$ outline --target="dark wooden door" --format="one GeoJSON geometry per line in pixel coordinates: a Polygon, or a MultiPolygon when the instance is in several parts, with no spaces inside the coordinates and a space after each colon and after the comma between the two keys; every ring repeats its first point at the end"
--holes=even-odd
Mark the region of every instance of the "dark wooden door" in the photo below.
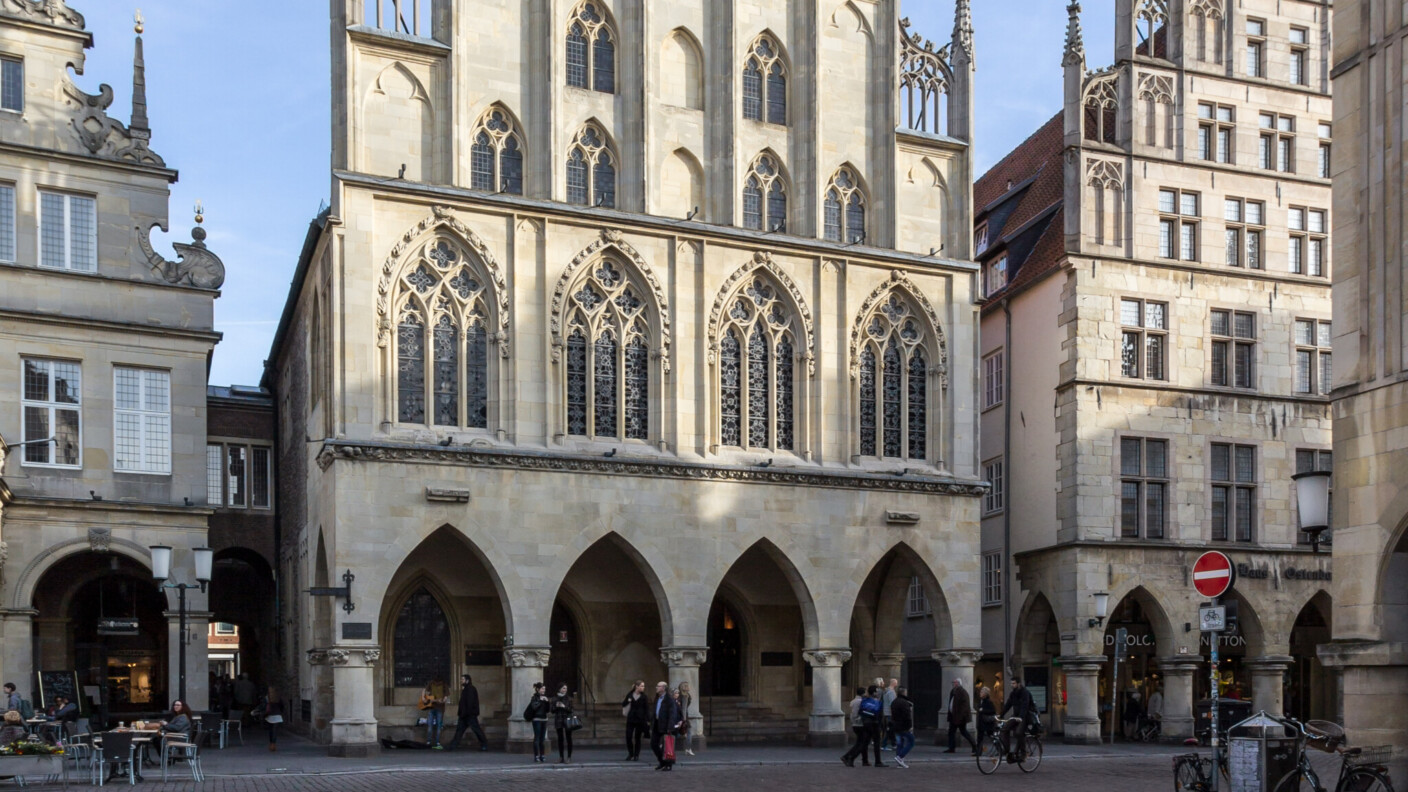
{"type": "Polygon", "coordinates": [[[543,682],[547,685],[549,696],[556,695],[559,686],[565,683],[578,699],[582,699],[579,657],[580,647],[578,627],[569,610],[559,602],[554,605],[550,623],[550,650],[549,663],[545,671],[543,682]]]}

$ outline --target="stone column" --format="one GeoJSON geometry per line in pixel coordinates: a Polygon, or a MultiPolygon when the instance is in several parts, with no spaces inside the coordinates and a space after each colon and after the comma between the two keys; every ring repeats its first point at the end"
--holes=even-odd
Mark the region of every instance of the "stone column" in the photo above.
{"type": "Polygon", "coordinates": [[[869,656],[872,666],[875,670],[875,675],[885,678],[887,685],[890,678],[900,679],[906,655],[902,653],[878,653],[872,652],[869,656]]]}
{"type": "Polygon", "coordinates": [[[30,700],[34,700],[29,687],[34,679],[33,670],[34,655],[33,634],[33,624],[37,611],[30,609],[0,610],[0,680],[15,682],[21,695],[30,700]]]}
{"type": "Polygon", "coordinates": [[[699,668],[707,658],[707,647],[661,647],[661,663],[666,664],[668,671],[668,684],[673,688],[678,688],[681,683],[687,683],[691,693],[688,715],[692,737],[692,745],[695,750],[703,750],[706,746],[706,739],[703,730],[703,719],[699,709],[699,668]]]}
{"type": "Polygon", "coordinates": [[[805,649],[803,656],[812,667],[813,677],[812,689],[813,701],[812,711],[809,720],[808,744],[813,746],[832,747],[844,746],[847,742],[846,714],[843,708],[841,676],[843,664],[851,658],[850,649],[836,648],[805,649]]]}
{"type": "Polygon", "coordinates": [[[506,749],[509,753],[531,753],[533,737],[532,724],[524,721],[522,715],[528,704],[533,691],[533,685],[543,681],[544,670],[548,664],[550,656],[550,647],[516,646],[505,650],[505,662],[509,667],[510,703],[506,749]]]}
{"type": "Polygon", "coordinates": [[[326,660],[333,670],[334,717],[330,721],[331,741],[328,755],[338,757],[365,757],[377,755],[380,749],[374,707],[375,674],[373,665],[381,659],[381,649],[376,646],[353,646],[339,645],[326,651],[326,660]]]}
{"type": "Polygon", "coordinates": [[[1251,671],[1252,679],[1252,696],[1254,709],[1264,711],[1271,715],[1281,715],[1283,711],[1283,686],[1284,674],[1294,662],[1294,658],[1288,655],[1266,655],[1245,660],[1242,664],[1251,671]]]}
{"type": "Polygon", "coordinates": [[[1193,693],[1194,687],[1194,675],[1204,668],[1200,657],[1189,655],[1177,655],[1158,659],[1158,666],[1163,679],[1163,705],[1162,738],[1167,741],[1178,741],[1194,735],[1193,693]]]}
{"type": "Polygon", "coordinates": [[[1060,658],[1060,665],[1066,676],[1067,708],[1065,723],[1064,742],[1070,744],[1098,744],[1102,741],[1101,724],[1099,716],[1099,676],[1106,659],[1104,655],[1072,656],[1060,658]]]}
{"type": "MultiPolygon", "coordinates": [[[[207,708],[209,696],[208,663],[208,644],[209,622],[212,614],[203,610],[192,610],[188,599],[186,612],[185,659],[186,704],[198,710],[207,708]]],[[[166,705],[168,709],[179,696],[180,682],[180,643],[183,638],[180,628],[181,618],[178,610],[164,612],[168,622],[168,665],[166,705]]]]}
{"type": "MultiPolygon", "coordinates": [[[[940,723],[943,728],[941,738],[939,729],[935,730],[934,745],[947,745],[948,724],[947,717],[947,702],[953,679],[958,679],[969,694],[974,715],[977,709],[977,696],[974,687],[974,666],[984,653],[979,649],[948,649],[932,651],[932,658],[939,662],[941,668],[940,703],[940,723]]],[[[976,739],[976,732],[972,725],[974,719],[970,718],[970,732],[976,739]]]]}

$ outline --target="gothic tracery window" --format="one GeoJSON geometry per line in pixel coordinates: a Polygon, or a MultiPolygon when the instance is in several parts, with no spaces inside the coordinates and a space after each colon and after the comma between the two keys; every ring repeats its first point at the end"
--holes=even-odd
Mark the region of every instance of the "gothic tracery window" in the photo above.
{"type": "Polygon", "coordinates": [[[1084,138],[1087,140],[1112,144],[1117,144],[1117,114],[1118,102],[1114,78],[1100,79],[1087,88],[1084,103],[1084,138]]]}
{"type": "Polygon", "coordinates": [[[567,85],[607,93],[615,93],[615,44],[612,29],[604,7],[599,2],[589,1],[578,4],[571,15],[566,41],[567,85]]]}
{"type": "Polygon", "coordinates": [[[844,167],[837,171],[826,191],[824,202],[824,235],[827,240],[851,244],[863,241],[866,236],[866,213],[865,198],[858,181],[850,168],[844,167]]]}
{"type": "Polygon", "coordinates": [[[577,135],[569,149],[566,173],[567,177],[567,197],[569,203],[612,208],[616,207],[616,161],[604,132],[596,124],[588,123],[577,135]]]}
{"type": "Polygon", "coordinates": [[[795,387],[797,323],[792,312],[783,301],[781,288],[769,278],[759,274],[746,278],[745,285],[725,303],[727,313],[720,337],[720,441],[722,445],[756,449],[794,449],[796,416],[795,387]]]}
{"type": "Polygon", "coordinates": [[[398,285],[396,340],[396,414],[399,423],[465,428],[487,428],[489,311],[487,286],[471,256],[450,240],[436,239],[426,244],[405,270],[398,285]]]}
{"type": "Polygon", "coordinates": [[[787,206],[786,185],[776,158],[770,152],[758,155],[749,168],[743,191],[743,210],[744,226],[755,230],[782,231],[786,229],[787,206]]]}
{"type": "Polygon", "coordinates": [[[781,56],[781,49],[771,37],[765,34],[756,38],[744,65],[742,84],[743,90],[743,113],[745,118],[780,125],[787,125],[787,71],[781,56]]]}
{"type": "Polygon", "coordinates": [[[471,189],[502,192],[519,195],[523,194],[523,157],[522,142],[511,118],[504,110],[496,107],[489,110],[482,116],[472,136],[471,153],[471,189]]]}
{"type": "Polygon", "coordinates": [[[566,422],[568,435],[648,440],[650,435],[650,310],[645,291],[629,276],[627,266],[611,258],[605,258],[594,264],[570,291],[566,313],[566,422]]]}
{"type": "Polygon", "coordinates": [[[421,687],[436,679],[444,680],[449,678],[451,661],[449,624],[443,609],[434,596],[424,587],[420,587],[409,596],[398,611],[393,634],[393,673],[395,687],[421,687]]]}
{"type": "Polygon", "coordinates": [[[906,300],[893,292],[866,321],[863,345],[859,354],[859,449],[862,456],[924,460],[927,454],[929,357],[924,324],[906,300]]]}
{"type": "Polygon", "coordinates": [[[946,107],[950,74],[943,55],[934,49],[933,43],[916,33],[910,34],[908,18],[901,22],[902,56],[900,71],[900,105],[901,123],[905,128],[937,135],[945,133],[946,107]]]}

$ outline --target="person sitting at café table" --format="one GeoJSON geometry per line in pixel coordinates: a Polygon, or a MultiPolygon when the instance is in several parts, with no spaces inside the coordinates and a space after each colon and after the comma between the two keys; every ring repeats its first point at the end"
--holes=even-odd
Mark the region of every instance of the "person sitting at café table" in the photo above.
{"type": "Polygon", "coordinates": [[[192,726],[189,709],[184,702],[178,700],[173,703],[173,718],[169,721],[163,721],[158,728],[162,742],[152,746],[159,750],[161,744],[167,741],[182,742],[188,741],[192,726]]]}
{"type": "Polygon", "coordinates": [[[17,710],[11,710],[4,713],[4,724],[0,729],[0,745],[8,745],[23,739],[27,736],[23,718],[17,710]]]}

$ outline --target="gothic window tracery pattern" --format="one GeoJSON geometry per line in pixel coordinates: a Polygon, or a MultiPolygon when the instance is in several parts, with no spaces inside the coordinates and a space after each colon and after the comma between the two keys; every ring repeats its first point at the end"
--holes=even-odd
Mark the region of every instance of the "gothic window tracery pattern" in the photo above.
{"type": "Polygon", "coordinates": [[[1151,146],[1174,147],[1174,103],[1172,78],[1166,75],[1146,74],[1141,77],[1139,97],[1144,106],[1146,143],[1151,146]]]}
{"type": "Polygon", "coordinates": [[[567,177],[567,197],[569,203],[612,208],[616,207],[616,174],[615,159],[605,133],[595,123],[587,123],[578,134],[569,149],[566,173],[567,177]]]}
{"type": "Polygon", "coordinates": [[[745,61],[742,80],[743,94],[743,113],[745,118],[780,125],[787,125],[787,70],[781,55],[781,48],[771,36],[763,34],[756,38],[745,61]]]}
{"type": "Polygon", "coordinates": [[[852,244],[863,241],[866,235],[866,211],[865,196],[853,171],[848,167],[842,167],[835,174],[826,190],[824,202],[824,235],[827,240],[852,244]]]}
{"type": "Polygon", "coordinates": [[[615,47],[613,31],[604,6],[596,0],[588,0],[579,4],[572,12],[566,39],[567,85],[607,93],[615,93],[615,47]]]}
{"type": "Polygon", "coordinates": [[[481,118],[472,136],[471,153],[471,189],[495,191],[519,195],[523,194],[523,153],[522,142],[511,116],[500,107],[491,107],[481,118]]]}
{"type": "Polygon", "coordinates": [[[1118,103],[1115,74],[1088,81],[1085,93],[1084,106],[1084,139],[1111,144],[1117,144],[1117,115],[1118,103]]]}
{"type": "Polygon", "coordinates": [[[797,319],[783,300],[784,289],[763,273],[753,273],[726,302],[726,316],[720,342],[720,441],[721,445],[757,449],[794,449],[796,420],[795,387],[797,319]]]}
{"type": "Polygon", "coordinates": [[[1223,35],[1223,12],[1220,0],[1193,0],[1190,4],[1190,19],[1196,59],[1205,62],[1222,63],[1223,35]]]}
{"type": "Polygon", "coordinates": [[[421,687],[431,679],[448,679],[451,665],[450,628],[444,611],[436,598],[422,585],[408,597],[398,612],[393,631],[393,661],[394,685],[398,687],[421,687]]]}
{"type": "Polygon", "coordinates": [[[488,385],[489,293],[477,262],[452,239],[438,238],[430,240],[407,264],[397,286],[396,419],[399,423],[465,428],[487,428],[488,385]]]}
{"type": "Polygon", "coordinates": [[[781,173],[776,156],[766,152],[757,156],[750,167],[745,181],[743,195],[743,208],[744,226],[755,230],[782,231],[786,229],[787,206],[787,195],[785,179],[781,173]]]}
{"type": "Polygon", "coordinates": [[[902,48],[900,74],[900,102],[901,124],[907,129],[939,135],[945,133],[947,95],[952,73],[946,59],[947,50],[935,50],[933,42],[925,39],[917,33],[909,33],[909,19],[900,21],[900,33],[902,48]]]}
{"type": "Polygon", "coordinates": [[[1143,0],[1138,6],[1135,13],[1136,33],[1138,40],[1135,54],[1164,59],[1168,59],[1168,26],[1169,16],[1166,0],[1143,0]]]}
{"type": "Polygon", "coordinates": [[[628,275],[629,269],[624,263],[607,256],[591,266],[568,293],[566,375],[567,435],[648,440],[650,435],[650,309],[645,290],[628,275]]]}
{"type": "Polygon", "coordinates": [[[1101,159],[1093,159],[1088,162],[1086,178],[1091,191],[1093,219],[1092,228],[1095,244],[1123,245],[1123,175],[1121,164],[1101,159]]]}
{"type": "Polygon", "coordinates": [[[929,354],[927,348],[928,340],[921,314],[898,291],[892,291],[865,320],[863,344],[859,354],[859,451],[862,456],[924,460],[927,454],[929,354]]]}

